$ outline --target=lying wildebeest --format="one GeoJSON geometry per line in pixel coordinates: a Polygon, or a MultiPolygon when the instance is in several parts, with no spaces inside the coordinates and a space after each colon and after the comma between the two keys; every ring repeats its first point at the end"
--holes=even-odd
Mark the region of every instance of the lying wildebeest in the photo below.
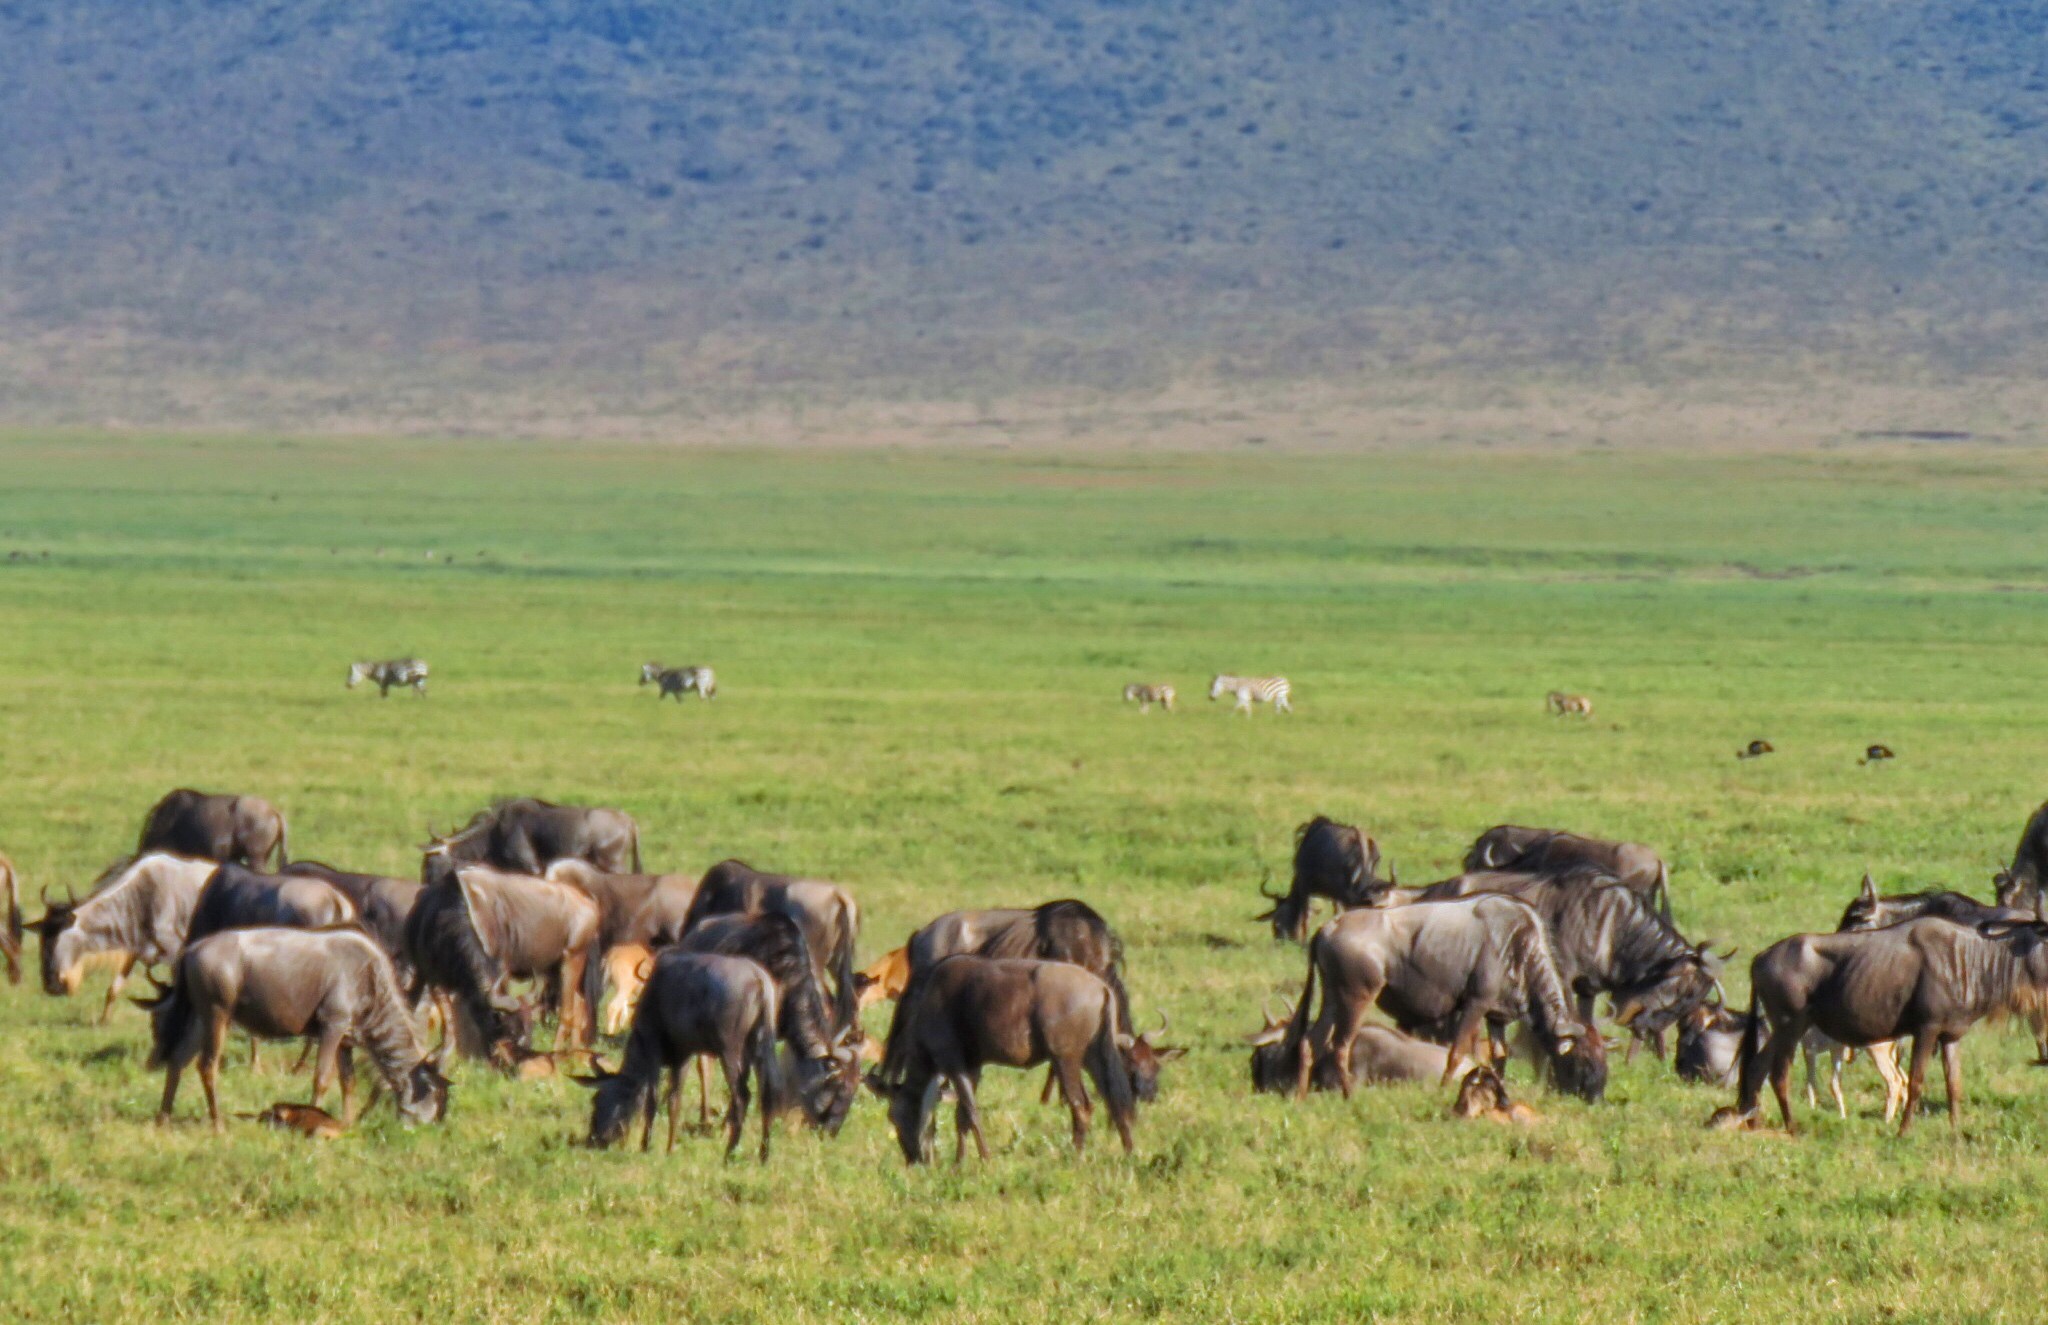
{"type": "Polygon", "coordinates": [[[357,661],[350,665],[345,688],[352,689],[366,680],[379,686],[380,697],[388,697],[389,690],[394,687],[411,687],[418,696],[425,696],[430,667],[425,661],[415,658],[404,658],[373,662],[357,661]]]}
{"type": "Polygon", "coordinates": [[[213,873],[201,890],[186,929],[185,941],[188,946],[224,930],[263,927],[321,929],[354,924],[358,917],[355,907],[343,892],[318,877],[291,874],[265,875],[235,864],[222,864],[213,873]]]}
{"type": "Polygon", "coordinates": [[[1895,758],[1895,752],[1887,746],[1880,744],[1874,744],[1867,747],[1863,757],[1858,761],[1859,765],[1869,765],[1891,760],[1895,758]]]}
{"type": "Polygon", "coordinates": [[[919,984],[907,1013],[892,1030],[887,1059],[900,1065],[898,1077],[870,1076],[870,1085],[889,1100],[889,1116],[906,1159],[915,1164],[930,1159],[927,1127],[943,1086],[950,1083],[956,1095],[956,1164],[964,1155],[966,1136],[971,1133],[984,1160],[989,1156],[974,1091],[984,1067],[991,1064],[1027,1068],[1049,1061],[1071,1115],[1076,1152],[1084,1149],[1093,1107],[1081,1079],[1085,1071],[1101,1094],[1127,1153],[1132,1151],[1137,1098],[1131,1053],[1135,1043],[1118,1017],[1118,1001],[1107,983],[1091,972],[1067,962],[960,955],[944,959],[919,984]]]}
{"type": "Polygon", "coordinates": [[[313,1140],[336,1140],[346,1132],[347,1124],[317,1107],[281,1101],[258,1113],[236,1113],[235,1117],[279,1130],[292,1132],[313,1140]]]}
{"type": "Polygon", "coordinates": [[[585,967],[583,999],[586,1010],[594,1018],[602,1002],[605,981],[612,968],[609,955],[620,944],[654,950],[674,943],[688,928],[691,908],[698,891],[698,879],[686,874],[607,873],[581,859],[567,858],[550,863],[543,877],[580,888],[597,902],[600,910],[599,936],[593,958],[585,967]]]}
{"type": "Polygon", "coordinates": [[[1774,753],[1774,748],[1770,742],[1761,739],[1751,740],[1743,750],[1739,751],[1736,757],[1740,760],[1751,759],[1774,753]]]}
{"type": "Polygon", "coordinates": [[[429,830],[428,854],[443,852],[457,863],[487,865],[539,877],[551,863],[563,859],[581,859],[608,873],[639,873],[641,868],[637,826],[631,816],[617,809],[559,805],[529,797],[501,801],[474,815],[464,827],[451,834],[439,835],[429,830]]]}
{"type": "Polygon", "coordinates": [[[1558,973],[1543,920],[1529,904],[1498,894],[1345,912],[1323,925],[1310,940],[1307,979],[1283,1041],[1283,1059],[1296,1063],[1296,1095],[1306,1095],[1315,1061],[1332,1057],[1338,1086],[1348,1094],[1354,1077],[1350,1055],[1368,1009],[1376,1004],[1405,1032],[1448,1044],[1454,1059],[1475,1059],[1482,1029],[1500,1032],[1511,1022],[1527,1021],[1559,1087],[1596,1102],[1604,1092],[1607,1062],[1598,1035],[1574,1015],[1566,985],[1558,973]],[[1310,1019],[1319,982],[1323,992],[1321,1008],[1312,1025],[1310,1019]]]}
{"type": "Polygon", "coordinates": [[[1597,869],[1577,867],[1562,873],[1536,875],[1494,872],[1467,873],[1421,891],[1427,901],[1491,892],[1514,896],[1532,905],[1545,920],[1558,971],[1574,995],[1580,1021],[1592,1026],[1594,998],[1603,992],[1611,998],[1616,1020],[1625,1028],[1652,1043],[1662,1058],[1664,1030],[1715,992],[1720,965],[1735,949],[1716,958],[1705,944],[1691,945],[1635,891],[1616,883],[1611,876],[1597,869]]]}
{"type": "Polygon", "coordinates": [[[718,1057],[730,1094],[726,1122],[728,1156],[739,1143],[750,1099],[749,1076],[759,1085],[763,1097],[760,1159],[767,1160],[778,1091],[777,1029],[779,992],[774,980],[761,965],[744,957],[670,950],[657,961],[635,1013],[621,1069],[577,1079],[596,1089],[587,1143],[599,1148],[622,1141],[635,1118],[642,1120],[642,1151],[649,1149],[662,1074],[667,1073],[668,1151],[674,1150],[680,1113],[682,1070],[693,1057],[718,1057]]]}
{"type": "Polygon", "coordinates": [[[0,854],[0,879],[4,879],[6,909],[4,923],[4,928],[0,928],[0,957],[4,957],[10,984],[19,984],[21,977],[20,955],[22,951],[25,928],[20,906],[18,875],[12,861],[0,854]]]}
{"type": "Polygon", "coordinates": [[[303,876],[321,880],[345,895],[356,907],[359,922],[393,961],[402,988],[412,989],[416,982],[405,949],[405,925],[424,887],[418,881],[340,871],[319,862],[299,861],[280,871],[283,875],[303,876]]]}
{"type": "Polygon", "coordinates": [[[1151,706],[1156,703],[1169,713],[1173,711],[1176,698],[1176,691],[1173,685],[1132,683],[1123,688],[1123,698],[1125,702],[1139,703],[1141,714],[1148,713],[1151,706]]]}
{"type": "Polygon", "coordinates": [[[1338,910],[1375,905],[1394,883],[1376,878],[1381,856],[1375,841],[1355,827],[1318,815],[1297,828],[1291,888],[1285,895],[1275,894],[1261,884],[1261,893],[1276,905],[1255,919],[1270,919],[1276,939],[1305,939],[1314,896],[1330,899],[1338,910]]]}
{"type": "Polygon", "coordinates": [[[1668,924],[1673,918],[1668,893],[1668,867],[1651,847],[1638,843],[1602,840],[1562,831],[1500,824],[1479,835],[1461,866],[1465,872],[1510,871],[1531,874],[1564,873],[1583,868],[1597,869],[1644,897],[1668,924]]]}
{"type": "Polygon", "coordinates": [[[584,964],[592,959],[599,927],[598,903],[574,885],[473,865],[454,867],[443,857],[429,857],[429,885],[423,889],[406,925],[407,955],[420,979],[429,987],[449,992],[469,1026],[459,1037],[468,1052],[502,1052],[499,1046],[524,1039],[518,1020],[522,1006],[504,990],[507,980],[545,977],[559,992],[558,1047],[578,1047],[587,1023],[579,1005],[584,964]]]}
{"type": "MultiPolygon", "coordinates": [[[[823,988],[801,924],[779,911],[752,915],[730,914],[709,917],[692,927],[670,952],[692,952],[744,957],[762,966],[775,982],[778,993],[778,1037],[788,1044],[793,1060],[790,1071],[797,1099],[808,1119],[831,1135],[837,1134],[859,1090],[858,1023],[833,1030],[827,1011],[823,988]]],[[[700,1117],[709,1105],[700,1099],[700,1117]]]]}
{"type": "Polygon", "coordinates": [[[1542,1122],[1541,1116],[1528,1105],[1512,1099],[1503,1079],[1494,1067],[1481,1065],[1473,1068],[1462,1077],[1458,1094],[1450,1110],[1452,1117],[1468,1120],[1483,1120],[1513,1125],[1531,1126],[1542,1122]]]}
{"type": "Polygon", "coordinates": [[[283,816],[267,801],[253,796],[215,795],[182,788],[168,793],[153,807],[145,821],[136,849],[138,855],[162,852],[260,868],[274,851],[278,868],[288,865],[288,830],[283,816]]]}
{"type": "Polygon", "coordinates": [[[1999,905],[2032,910],[2040,908],[2044,895],[2044,885],[2048,885],[2048,802],[2044,802],[2028,819],[2009,865],[1994,876],[1995,898],[1999,905]]]}
{"type": "Polygon", "coordinates": [[[187,928],[203,885],[218,867],[216,861],[159,853],[119,859],[99,877],[86,899],[52,903],[46,887],[43,893],[44,916],[24,926],[41,936],[41,976],[46,994],[64,997],[76,992],[87,962],[101,954],[110,954],[118,962],[98,1021],[104,1025],[126,979],[138,961],[146,968],[172,960],[184,946],[187,928]]]}
{"type": "MultiPolygon", "coordinates": [[[[1452,1063],[1449,1049],[1370,1021],[1361,1027],[1351,1057],[1354,1086],[1390,1083],[1423,1082],[1438,1083],[1470,1066],[1466,1063],[1452,1063]]],[[[1297,1088],[1298,1066],[1282,1048],[1290,1014],[1267,1012],[1263,1029],[1252,1037],[1252,1078],[1254,1090],[1289,1093],[1297,1088]]],[[[1333,1059],[1324,1058],[1312,1076],[1313,1089],[1336,1088],[1333,1059]]]]}
{"type": "Polygon", "coordinates": [[[351,1121],[354,1046],[367,1051],[395,1095],[400,1116],[408,1122],[437,1122],[445,1113],[449,1085],[422,1045],[388,959],[368,936],[353,928],[319,931],[267,928],[225,931],[186,947],[176,963],[173,984],[145,1003],[151,1012],[155,1036],[148,1066],[167,1070],[158,1122],[170,1119],[182,1070],[196,1059],[214,1130],[223,1130],[216,1088],[218,1068],[230,1024],[260,1038],[317,1038],[318,1049],[310,1104],[317,1106],[339,1068],[344,1122],[351,1121]]]}
{"type": "MultiPolygon", "coordinates": [[[[1738,1085],[1741,1045],[1748,1019],[1718,1004],[1703,1004],[1680,1020],[1674,1064],[1680,1080],[1724,1087],[1738,1085]]],[[[1841,1085],[1843,1072],[1855,1051],[1829,1039],[1816,1029],[1810,1029],[1800,1042],[1809,1106],[1819,1107],[1818,1059],[1826,1054],[1831,1066],[1828,1090],[1841,1117],[1847,1118],[1846,1101],[1841,1085]]],[[[1884,1121],[1890,1122],[1905,1099],[1906,1087],[1890,1041],[1868,1046],[1866,1051],[1882,1080],[1886,1094],[1884,1121]]]]}
{"type": "Polygon", "coordinates": [[[859,994],[855,986],[855,951],[859,929],[859,910],[846,888],[827,881],[762,872],[738,860],[727,859],[712,866],[700,880],[683,925],[686,931],[712,916],[774,913],[788,916],[802,927],[807,944],[821,976],[830,974],[833,1026],[836,1031],[857,1023],[859,994]]]}
{"type": "Polygon", "coordinates": [[[1752,963],[1751,1021],[1743,1039],[1736,1109],[1753,1120],[1765,1079],[1773,1086],[1787,1132],[1794,1131],[1789,1090],[1790,1059],[1810,1026],[1844,1045],[1863,1047],[1912,1035],[1914,1041],[1900,1133],[1910,1128],[1921,1096],[1927,1060],[1937,1045],[1941,1048],[1951,1127],[1959,1127],[1961,1102],[1959,1040],[1981,1018],[2037,1008],[2048,994],[2048,924],[1970,926],[1928,917],[1874,930],[1794,935],[1761,952],[1752,963]]]}
{"type": "Polygon", "coordinates": [[[693,691],[707,702],[715,697],[717,686],[714,670],[707,666],[688,666],[677,668],[664,668],[660,662],[649,662],[642,665],[639,685],[654,683],[658,686],[657,700],[673,695],[680,703],[684,695],[693,691]]]}

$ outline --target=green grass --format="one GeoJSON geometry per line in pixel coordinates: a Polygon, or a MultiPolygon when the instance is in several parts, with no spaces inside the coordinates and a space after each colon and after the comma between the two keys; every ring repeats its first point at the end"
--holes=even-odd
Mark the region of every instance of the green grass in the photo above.
{"type": "MultiPolygon", "coordinates": [[[[1317,810],[1370,826],[1406,881],[1442,877],[1481,828],[1512,819],[1648,840],[1667,852],[1682,928],[1751,952],[1788,931],[1830,927],[1860,874],[1983,890],[2044,788],[2048,454],[1984,448],[1708,455],[1451,451],[1346,457],[692,452],[634,449],[11,437],[0,449],[0,711],[6,737],[0,841],[29,884],[84,887],[170,785],[260,791],[290,814],[296,855],[409,874],[422,833],[504,793],[617,803],[637,815],[651,862],[691,870],[726,855],[841,878],[858,892],[873,955],[941,909],[1082,895],[1123,931],[1140,1019],[1166,1009],[1190,1053],[1140,1123],[1138,1156],[1064,1154],[1064,1120],[1021,1074],[994,1073],[984,1095],[994,1161],[908,1173],[872,1100],[834,1142],[790,1133],[769,1165],[726,1163],[703,1137],[672,1157],[582,1151],[583,1092],[460,1070],[449,1125],[406,1134],[385,1111],[324,1148],[241,1127],[219,1142],[200,1126],[197,1088],[160,1130],[140,1013],[91,1026],[96,1000],[0,989],[0,1318],[248,1320],[1434,1319],[2030,1319],[2042,1291],[2048,1085],[2018,1034],[1986,1029],[1966,1042],[1967,1129],[1886,1135],[1874,1076],[1855,1068],[1852,1120],[1821,1118],[1798,1140],[1701,1131],[1721,1097],[1641,1061],[1618,1071],[1602,1108],[1530,1093],[1550,1120],[1533,1134],[1451,1123],[1437,1091],[1393,1090],[1297,1103],[1249,1095],[1243,1045],[1262,1000],[1297,990],[1302,959],[1250,921],[1262,871],[1284,875],[1293,825],[1317,810]],[[1216,669],[1284,670],[1297,684],[1297,716],[1244,722],[1199,698],[1216,669]],[[433,661],[431,698],[342,691],[346,662],[406,650],[433,661]],[[640,661],[715,663],[720,700],[662,705],[632,683],[640,661]],[[1142,718],[1116,700],[1127,679],[1175,681],[1186,711],[1142,718]],[[1560,686],[1596,697],[1593,723],[1546,719],[1540,698],[1560,686]],[[1894,767],[1855,766],[1872,740],[1900,751],[1894,767]],[[1731,755],[1754,735],[1781,753],[1749,764],[1731,755]]],[[[271,1055],[259,1080],[238,1061],[222,1078],[227,1106],[247,1110],[304,1090],[271,1055]]]]}

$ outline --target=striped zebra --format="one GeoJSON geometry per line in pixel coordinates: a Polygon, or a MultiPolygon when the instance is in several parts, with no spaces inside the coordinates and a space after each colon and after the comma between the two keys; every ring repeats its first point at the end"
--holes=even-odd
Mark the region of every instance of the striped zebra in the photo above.
{"type": "Polygon", "coordinates": [[[429,673],[428,663],[415,657],[372,662],[360,661],[351,663],[345,688],[353,689],[365,680],[379,685],[381,697],[388,697],[390,688],[410,686],[418,695],[424,696],[429,673]]]}
{"type": "Polygon", "coordinates": [[[1270,702],[1277,713],[1291,713],[1291,684],[1285,677],[1243,677],[1226,674],[1219,674],[1213,677],[1208,698],[1213,701],[1228,693],[1235,696],[1234,711],[1241,711],[1249,718],[1254,702],[1270,702]]]}
{"type": "Polygon", "coordinates": [[[1168,684],[1148,684],[1135,683],[1124,686],[1123,701],[1139,703],[1141,713],[1147,713],[1155,702],[1169,712],[1173,712],[1176,695],[1175,687],[1168,684]]]}
{"type": "Polygon", "coordinates": [[[715,697],[717,686],[715,674],[711,667],[693,666],[678,668],[664,668],[658,661],[642,664],[639,685],[654,683],[659,687],[657,699],[672,695],[680,701],[685,694],[694,691],[707,701],[715,697]]]}

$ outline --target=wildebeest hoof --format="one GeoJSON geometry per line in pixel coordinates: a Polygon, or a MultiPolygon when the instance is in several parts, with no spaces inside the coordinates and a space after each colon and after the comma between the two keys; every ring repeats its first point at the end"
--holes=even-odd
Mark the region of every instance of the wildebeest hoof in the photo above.
{"type": "Polygon", "coordinates": [[[1724,1106],[1714,1111],[1704,1125],[1708,1130],[1739,1131],[1759,1131],[1759,1122],[1756,1113],[1744,1113],[1732,1106],[1724,1106]]]}

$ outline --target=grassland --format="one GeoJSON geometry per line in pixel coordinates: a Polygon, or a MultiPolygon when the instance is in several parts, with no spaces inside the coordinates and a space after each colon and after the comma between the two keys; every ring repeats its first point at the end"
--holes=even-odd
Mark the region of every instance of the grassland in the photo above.
{"type": "MultiPolygon", "coordinates": [[[[1858,877],[1983,889],[2045,787],[2048,453],[1959,446],[1712,455],[1458,449],[1351,456],[704,453],[652,449],[24,437],[0,440],[0,841],[30,885],[85,885],[172,784],[262,791],[290,813],[296,855],[409,874],[422,830],[509,792],[614,802],[637,814],[652,861],[692,869],[728,854],[845,879],[865,904],[871,953],[948,907],[1085,896],[1126,934],[1140,1018],[1165,1010],[1191,1052],[1141,1122],[1139,1155],[1070,1158],[1032,1080],[993,1078],[985,1095],[994,1161],[907,1173],[871,1103],[835,1142],[791,1134],[768,1166],[723,1162],[704,1138],[672,1157],[582,1151],[582,1092],[462,1071],[448,1125],[406,1133],[383,1110],[343,1142],[314,1148],[244,1126],[218,1142],[193,1119],[158,1130],[140,1013],[91,1026],[95,1000],[0,988],[0,1318],[35,1320],[1425,1320],[2037,1319],[2042,1295],[2048,1084],[2016,1034],[1987,1029],[1966,1042],[1967,1128],[1886,1135],[1874,1078],[1857,1068],[1851,1120],[1820,1119],[1799,1140],[1702,1132],[1718,1097],[1643,1061],[1619,1070],[1604,1107],[1534,1097],[1550,1121],[1528,1135],[1450,1123],[1428,1090],[1296,1103],[1248,1095],[1242,1041],[1263,999],[1297,989],[1301,959],[1250,922],[1262,870],[1284,871],[1293,824],[1318,810],[1371,826],[1406,881],[1442,876],[1477,830],[1503,820],[1555,823],[1660,845],[1685,930],[1751,950],[1790,930],[1829,927],[1858,877]],[[1198,699],[1210,671],[1285,670],[1300,712],[1246,723],[1198,699]],[[342,691],[347,660],[407,650],[433,660],[430,698],[342,691]],[[716,664],[719,701],[661,706],[631,682],[644,657],[716,664]],[[1133,678],[1179,683],[1188,711],[1142,719],[1115,696],[1133,678]],[[1540,696],[1562,686],[1597,697],[1593,723],[1546,719],[1540,696]],[[1855,765],[1869,741],[1900,751],[1893,767],[1855,765]],[[1739,764],[1732,751],[1758,735],[1781,753],[1739,764]]],[[[276,1064],[256,1079],[239,1062],[222,1083],[235,1109],[302,1091],[276,1064]]]]}

